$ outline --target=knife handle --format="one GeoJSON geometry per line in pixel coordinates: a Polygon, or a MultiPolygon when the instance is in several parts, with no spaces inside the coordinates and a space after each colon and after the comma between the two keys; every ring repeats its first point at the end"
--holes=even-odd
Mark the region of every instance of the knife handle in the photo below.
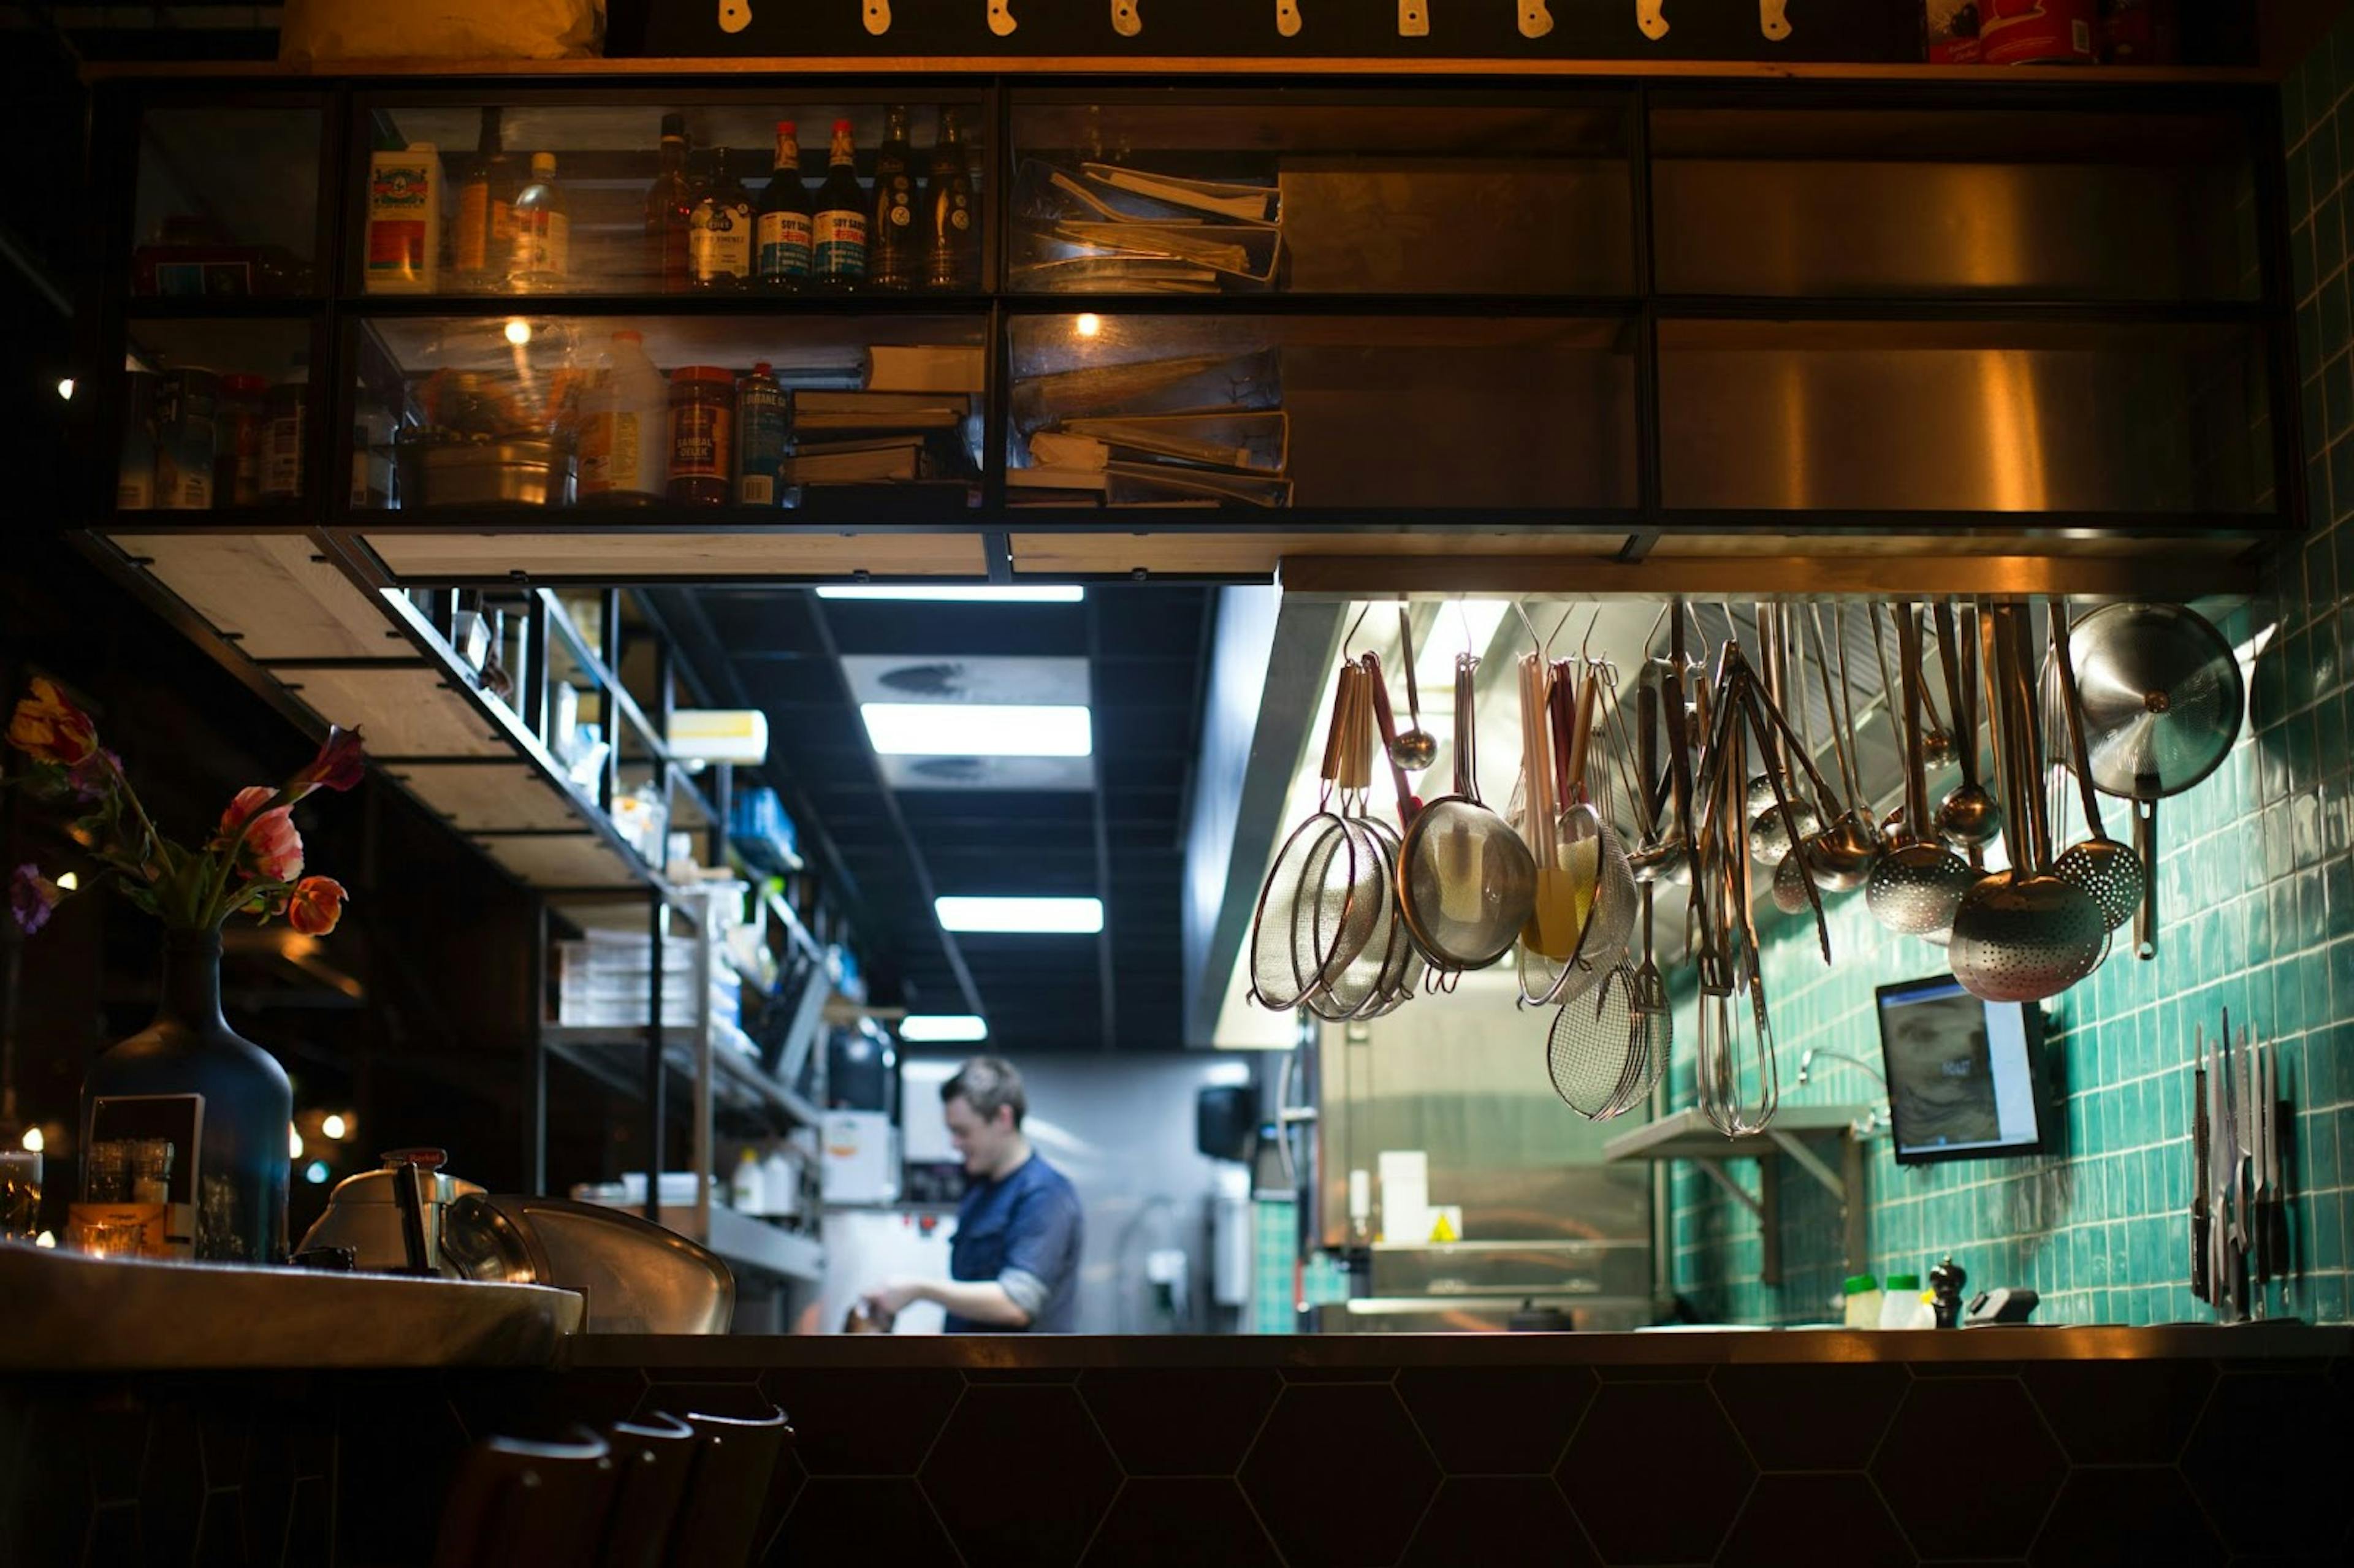
{"type": "Polygon", "coordinates": [[[2212,1304],[2213,1295],[2211,1278],[2211,1222],[2202,1206],[2194,1210],[2191,1216],[2191,1255],[2190,1289],[2195,1298],[2212,1304]]]}

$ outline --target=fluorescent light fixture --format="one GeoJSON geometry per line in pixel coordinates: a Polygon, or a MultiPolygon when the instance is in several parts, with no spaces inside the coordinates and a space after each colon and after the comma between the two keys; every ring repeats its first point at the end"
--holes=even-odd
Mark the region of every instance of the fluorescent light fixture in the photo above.
{"type": "Polygon", "coordinates": [[[819,587],[815,591],[820,599],[843,600],[1012,604],[1076,603],[1084,599],[1085,588],[1078,585],[992,586],[954,587],[819,587]]]}
{"type": "Polygon", "coordinates": [[[957,1044],[980,1042],[989,1037],[986,1021],[976,1015],[910,1015],[900,1020],[898,1030],[901,1039],[907,1044],[957,1044]]]}
{"type": "Polygon", "coordinates": [[[944,896],[936,900],[936,912],[943,927],[952,932],[1092,935],[1102,931],[1103,916],[1102,902],[1096,897],[944,896]]]}
{"type": "Polygon", "coordinates": [[[859,708],[875,751],[882,755],[953,757],[1089,757],[1092,750],[1090,709],[1083,705],[1051,705],[868,703],[859,708]]]}

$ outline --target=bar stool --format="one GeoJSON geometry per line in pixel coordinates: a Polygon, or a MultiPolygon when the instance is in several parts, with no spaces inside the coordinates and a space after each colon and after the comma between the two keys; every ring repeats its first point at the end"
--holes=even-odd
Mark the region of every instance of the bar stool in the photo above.
{"type": "Polygon", "coordinates": [[[613,1498],[599,1568],[663,1568],[693,1470],[697,1439],[694,1429],[675,1416],[656,1413],[639,1419],[616,1422],[605,1429],[616,1468],[613,1498]]]}
{"type": "Polygon", "coordinates": [[[765,1417],[743,1418],[690,1413],[684,1418],[696,1436],[692,1475],[665,1559],[666,1568],[743,1568],[770,1517],[771,1482],[790,1431],[784,1411],[773,1410],[765,1417]]]}
{"type": "Polygon", "coordinates": [[[472,1446],[461,1462],[442,1510],[434,1568],[514,1568],[522,1563],[567,1564],[593,1563],[611,1499],[615,1472],[607,1443],[582,1428],[576,1439],[547,1443],[492,1436],[472,1446]]]}

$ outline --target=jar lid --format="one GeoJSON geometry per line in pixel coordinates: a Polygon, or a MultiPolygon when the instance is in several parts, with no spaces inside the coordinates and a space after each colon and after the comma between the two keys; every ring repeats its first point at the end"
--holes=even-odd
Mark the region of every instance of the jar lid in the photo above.
{"type": "Polygon", "coordinates": [[[1887,1288],[1892,1291],[1907,1291],[1917,1292],[1920,1288],[1920,1278],[1916,1274],[1892,1274],[1886,1280],[1887,1288]]]}
{"type": "Polygon", "coordinates": [[[1871,1275],[1855,1275],[1848,1277],[1843,1284],[1843,1293],[1851,1296],[1878,1289],[1878,1282],[1871,1275]]]}
{"type": "Polygon", "coordinates": [[[671,381],[702,381],[721,383],[732,387],[737,378],[736,373],[730,368],[712,366],[684,366],[673,369],[670,374],[671,381]]]}

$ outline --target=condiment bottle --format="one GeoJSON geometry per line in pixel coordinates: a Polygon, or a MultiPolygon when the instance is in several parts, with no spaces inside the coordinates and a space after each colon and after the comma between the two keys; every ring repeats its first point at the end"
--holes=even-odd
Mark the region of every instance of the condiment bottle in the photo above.
{"type": "Polygon", "coordinates": [[[716,505],[726,504],[731,492],[736,376],[724,366],[690,366],[675,368],[670,377],[668,499],[673,503],[716,505]]]}
{"type": "Polygon", "coordinates": [[[980,281],[979,224],[965,144],[957,110],[941,108],[928,172],[925,203],[929,220],[926,282],[933,290],[977,291],[980,281]]]}
{"type": "Polygon", "coordinates": [[[531,180],[515,199],[513,210],[512,263],[507,281],[518,292],[562,288],[568,278],[568,205],[557,178],[555,154],[542,152],[531,155],[531,180]]]}
{"type": "Polygon", "coordinates": [[[874,217],[870,227],[868,281],[873,289],[902,292],[915,287],[923,260],[923,234],[916,225],[917,181],[909,132],[909,111],[904,105],[893,105],[886,111],[886,130],[876,154],[874,217]]]}
{"type": "Polygon", "coordinates": [[[852,291],[863,284],[867,272],[868,212],[854,173],[854,148],[850,120],[841,119],[834,122],[829,157],[829,172],[812,204],[813,276],[818,289],[839,292],[852,291]]]}
{"type": "Polygon", "coordinates": [[[750,193],[728,172],[726,149],[713,149],[711,184],[695,204],[688,231],[690,284],[698,289],[735,290],[746,286],[752,278],[753,217],[750,193]]]}
{"type": "Polygon", "coordinates": [[[770,180],[763,196],[756,226],[756,275],[762,285],[772,290],[795,291],[808,284],[812,266],[811,199],[800,175],[800,158],[795,122],[780,120],[776,126],[776,146],[770,180]]]}
{"type": "Polygon", "coordinates": [[[1851,1329],[1877,1329],[1879,1324],[1882,1294],[1875,1278],[1869,1275],[1859,1274],[1846,1278],[1843,1288],[1845,1326],[1851,1329]]]}
{"type": "Polygon", "coordinates": [[[684,291],[688,286],[687,231],[694,204],[687,172],[688,143],[684,114],[667,113],[661,121],[660,169],[645,197],[643,228],[645,246],[642,264],[645,288],[665,291],[684,291]]]}

